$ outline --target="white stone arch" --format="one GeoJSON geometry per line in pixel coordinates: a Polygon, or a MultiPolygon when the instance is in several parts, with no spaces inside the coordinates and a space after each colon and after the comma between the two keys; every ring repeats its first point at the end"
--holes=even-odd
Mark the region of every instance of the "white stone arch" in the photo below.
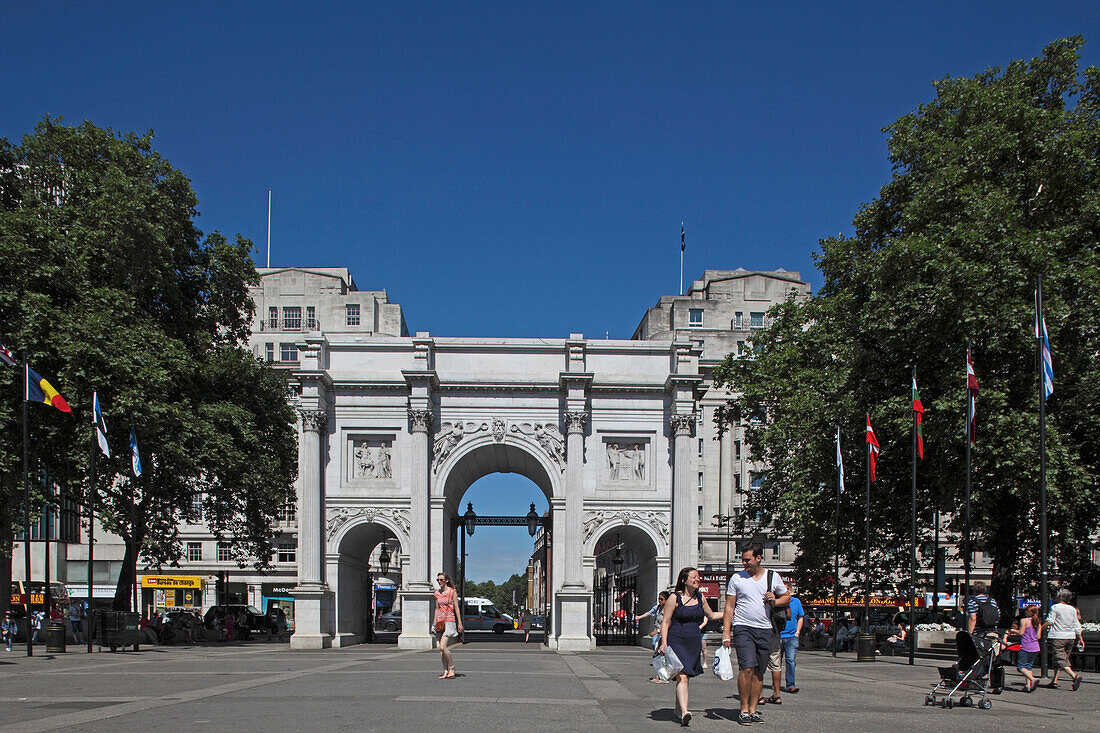
{"type": "Polygon", "coordinates": [[[344,506],[327,508],[326,517],[326,576],[334,594],[334,647],[362,643],[366,638],[367,616],[375,611],[371,604],[370,585],[380,571],[379,567],[370,565],[370,557],[379,544],[386,541],[394,559],[388,576],[404,585],[405,579],[397,575],[396,568],[407,568],[410,538],[408,527],[408,510],[400,507],[385,507],[344,506]]]}
{"type": "Polygon", "coordinates": [[[550,503],[554,498],[563,496],[563,470],[538,444],[515,433],[506,433],[502,439],[497,439],[491,434],[479,434],[462,441],[441,463],[435,473],[432,485],[432,496],[445,498],[449,503],[457,504],[468,487],[483,476],[495,473],[516,473],[529,479],[541,489],[550,503]],[[471,464],[470,456],[486,457],[471,464]]]}
{"type": "Polygon", "coordinates": [[[648,537],[652,544],[655,558],[667,558],[670,551],[669,542],[667,537],[669,518],[666,512],[643,510],[615,509],[588,511],[584,512],[584,553],[586,557],[594,555],[596,543],[611,530],[626,528],[638,529],[648,537]],[[663,518],[665,529],[664,533],[652,523],[658,521],[663,518]],[[658,515],[654,517],[647,517],[647,515],[658,515]]]}
{"type": "MultiPolygon", "coordinates": [[[[640,614],[649,609],[656,600],[658,592],[666,586],[667,582],[669,562],[667,541],[662,538],[659,530],[648,522],[639,519],[632,510],[615,510],[602,517],[600,512],[586,512],[586,517],[595,524],[585,524],[591,531],[586,537],[584,545],[584,564],[590,576],[596,568],[596,548],[602,539],[618,536],[618,540],[632,550],[638,561],[636,570],[637,580],[636,588],[637,592],[635,614],[640,614]]],[[[651,628],[652,621],[647,619],[640,628],[639,645],[648,646],[649,639],[647,635],[651,628]]]]}

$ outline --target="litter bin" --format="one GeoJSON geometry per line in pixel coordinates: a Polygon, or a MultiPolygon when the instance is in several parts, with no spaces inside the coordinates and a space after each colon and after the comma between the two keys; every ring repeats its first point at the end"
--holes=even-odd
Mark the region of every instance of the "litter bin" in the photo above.
{"type": "Polygon", "coordinates": [[[875,647],[875,637],[873,633],[867,634],[860,633],[856,639],[856,662],[874,662],[876,658],[875,647]]]}
{"type": "Polygon", "coordinates": [[[51,622],[46,625],[46,653],[66,653],[66,634],[67,630],[64,623],[51,622]]]}

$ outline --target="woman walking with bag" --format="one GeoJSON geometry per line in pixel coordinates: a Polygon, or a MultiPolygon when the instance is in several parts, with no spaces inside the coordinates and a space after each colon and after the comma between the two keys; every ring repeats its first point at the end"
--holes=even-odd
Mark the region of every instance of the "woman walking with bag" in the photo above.
{"type": "Polygon", "coordinates": [[[688,726],[692,717],[688,709],[689,694],[688,683],[690,678],[702,674],[701,656],[702,638],[701,625],[707,619],[717,620],[722,618],[721,614],[711,610],[699,588],[701,580],[699,572],[695,568],[689,567],[681,570],[678,576],[674,594],[666,600],[662,619],[659,651],[663,653],[670,647],[684,666],[675,678],[677,682],[675,691],[676,713],[682,726],[688,726]]]}
{"type": "Polygon", "coordinates": [[[436,603],[436,608],[434,620],[434,631],[438,637],[438,641],[444,670],[438,679],[451,679],[455,677],[455,670],[452,653],[449,647],[452,640],[457,637],[463,629],[460,610],[458,609],[457,594],[449,577],[443,573],[439,573],[436,578],[440,588],[434,592],[436,603]]]}

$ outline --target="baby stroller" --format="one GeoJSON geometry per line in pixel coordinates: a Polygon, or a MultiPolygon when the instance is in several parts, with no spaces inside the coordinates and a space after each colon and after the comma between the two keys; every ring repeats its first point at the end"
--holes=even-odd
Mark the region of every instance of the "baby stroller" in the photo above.
{"type": "Polygon", "coordinates": [[[955,637],[958,661],[950,667],[939,667],[940,680],[925,699],[925,706],[936,705],[949,709],[954,707],[953,695],[959,694],[958,704],[963,707],[974,707],[974,695],[980,696],[977,706],[985,711],[992,707],[992,701],[986,698],[989,693],[999,694],[1004,683],[1004,670],[998,659],[999,650],[997,642],[960,630],[955,637]]]}

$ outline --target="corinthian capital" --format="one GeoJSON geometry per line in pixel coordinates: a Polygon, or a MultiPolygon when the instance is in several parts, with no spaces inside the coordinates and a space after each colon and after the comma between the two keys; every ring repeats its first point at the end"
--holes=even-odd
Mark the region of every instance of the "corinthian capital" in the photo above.
{"type": "Polygon", "coordinates": [[[567,429],[567,434],[583,434],[588,417],[588,413],[584,412],[566,412],[564,416],[567,429]]]}
{"type": "Polygon", "coordinates": [[[669,424],[672,431],[675,436],[690,436],[695,422],[695,417],[691,414],[674,414],[669,417],[669,424]]]}
{"type": "Polygon", "coordinates": [[[433,413],[429,410],[423,410],[409,409],[408,412],[412,432],[429,432],[433,421],[433,413]]]}
{"type": "Polygon", "coordinates": [[[327,414],[324,410],[299,409],[303,428],[305,432],[322,433],[327,422],[327,414]]]}

